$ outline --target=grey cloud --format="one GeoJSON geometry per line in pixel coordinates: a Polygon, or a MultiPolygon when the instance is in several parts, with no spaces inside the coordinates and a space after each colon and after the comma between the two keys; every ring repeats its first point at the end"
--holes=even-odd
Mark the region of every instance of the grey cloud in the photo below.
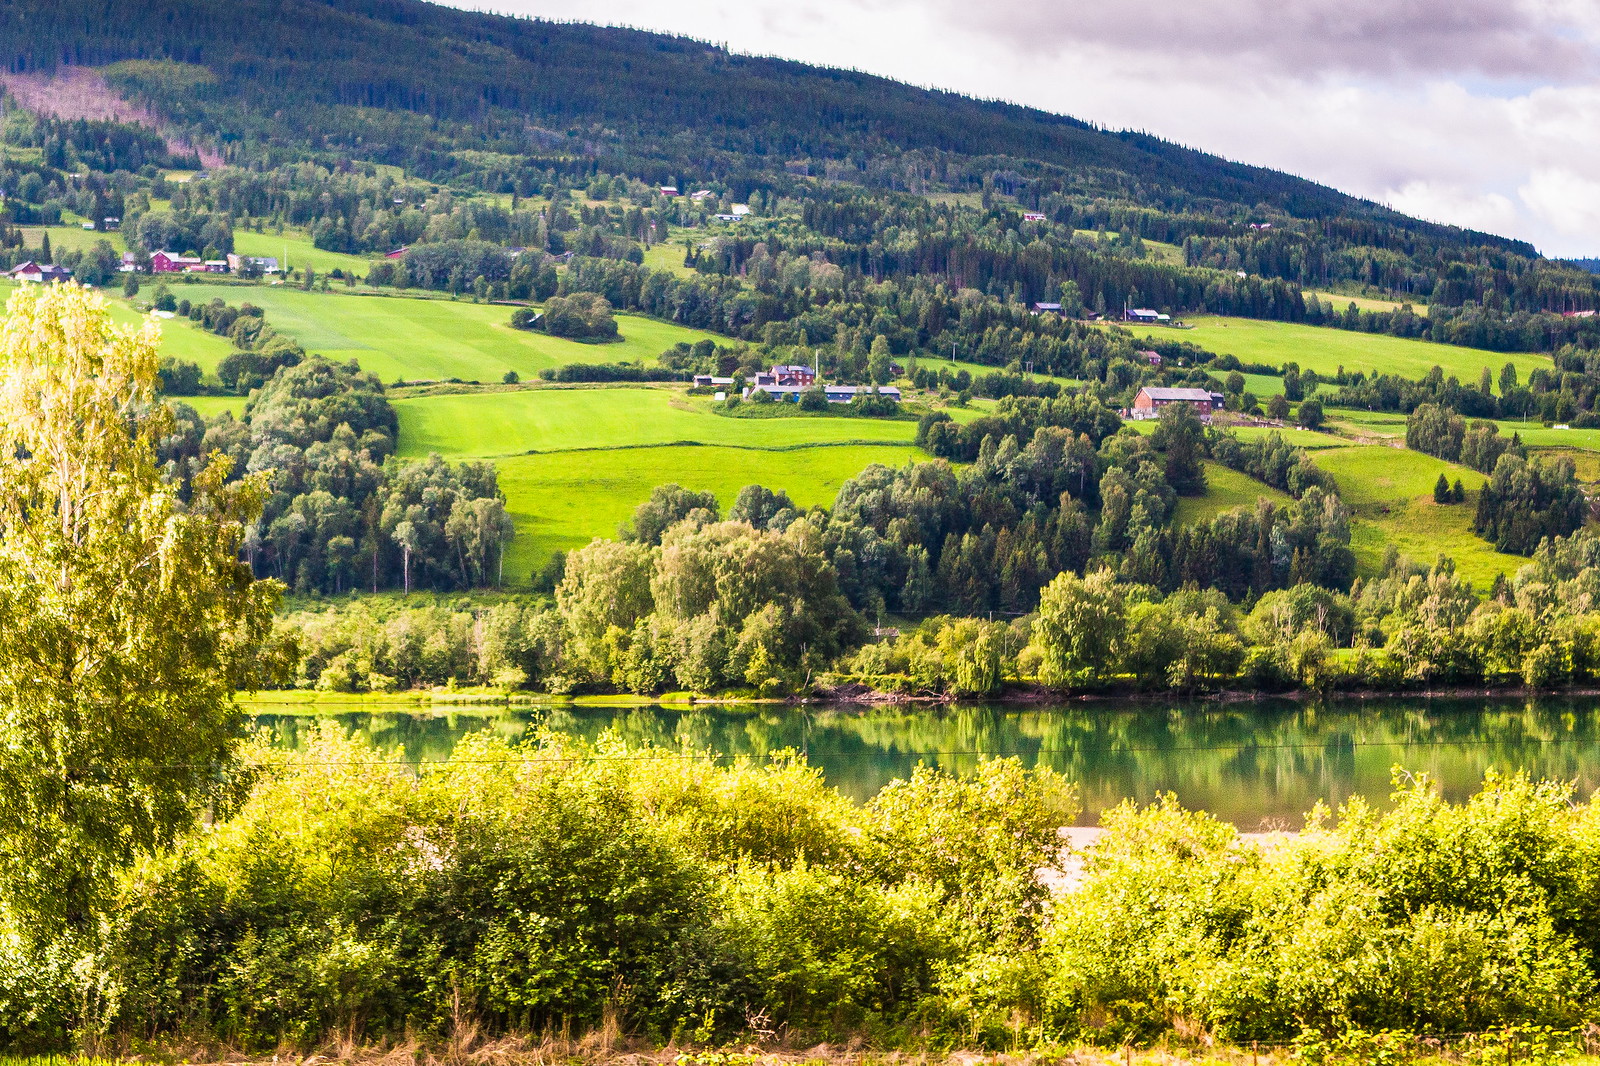
{"type": "Polygon", "coordinates": [[[1600,28],[1600,4],[1586,0],[1561,7],[1503,0],[1235,0],[1069,0],[1052,11],[1022,0],[1002,0],[977,8],[960,0],[933,0],[952,23],[1028,51],[1063,51],[1084,43],[1164,56],[1190,57],[1199,65],[1216,69],[1231,64],[1307,78],[1330,75],[1389,77],[1455,75],[1494,79],[1587,80],[1596,68],[1595,34],[1600,28]]]}

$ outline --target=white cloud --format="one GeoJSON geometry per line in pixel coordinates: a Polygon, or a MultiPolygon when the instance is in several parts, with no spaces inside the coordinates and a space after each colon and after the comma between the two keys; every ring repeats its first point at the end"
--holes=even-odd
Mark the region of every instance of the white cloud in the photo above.
{"type": "Polygon", "coordinates": [[[1600,237],[1600,182],[1565,169],[1549,168],[1535,171],[1519,190],[1521,198],[1531,212],[1556,232],[1582,239],[1594,247],[1600,237]]]}
{"type": "Polygon", "coordinates": [[[1387,194],[1383,199],[1397,210],[1425,220],[1446,222],[1492,233],[1509,233],[1518,221],[1518,207],[1509,197],[1497,192],[1480,193],[1459,185],[1416,179],[1387,194]]]}

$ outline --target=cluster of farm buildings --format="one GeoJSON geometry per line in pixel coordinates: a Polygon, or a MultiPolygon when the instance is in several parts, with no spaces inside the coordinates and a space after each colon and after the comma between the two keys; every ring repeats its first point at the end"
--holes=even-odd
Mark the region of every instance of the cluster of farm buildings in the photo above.
{"type": "MultiPolygon", "coordinates": [[[[816,370],[812,367],[796,364],[774,365],[770,370],[756,373],[741,392],[741,397],[747,400],[759,391],[778,401],[798,402],[800,395],[808,390],[820,387],[829,403],[847,404],[860,395],[875,394],[897,401],[902,398],[901,390],[894,386],[856,386],[819,384],[816,370]]],[[[710,375],[695,375],[693,383],[696,388],[732,389],[736,378],[710,375]]],[[[717,393],[720,399],[725,396],[724,390],[717,393]]]]}
{"type": "MultiPolygon", "coordinates": [[[[151,273],[238,273],[252,270],[263,275],[276,274],[280,269],[277,257],[255,257],[230,254],[223,260],[204,260],[199,257],[182,255],[159,250],[150,256],[148,268],[151,273]]],[[[73,270],[54,264],[42,264],[30,259],[5,272],[10,279],[25,283],[46,283],[71,281],[73,270]]],[[[137,269],[137,262],[131,252],[123,255],[121,272],[130,273],[137,269]]]]}

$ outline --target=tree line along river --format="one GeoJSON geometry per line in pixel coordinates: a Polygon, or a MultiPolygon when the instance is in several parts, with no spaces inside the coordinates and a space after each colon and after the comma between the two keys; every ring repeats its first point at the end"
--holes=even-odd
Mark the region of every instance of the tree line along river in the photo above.
{"type": "Polygon", "coordinates": [[[312,710],[262,703],[244,705],[254,723],[284,749],[302,746],[321,723],[332,723],[407,761],[445,760],[461,736],[487,729],[511,741],[543,728],[593,741],[610,730],[630,745],[763,759],[792,748],[822,770],[828,782],[853,799],[866,799],[922,762],[960,773],[986,757],[1010,755],[1059,770],[1079,786],[1083,807],[1078,824],[1094,825],[1103,810],[1126,799],[1145,802],[1170,791],[1187,807],[1207,810],[1245,830],[1297,827],[1314,804],[1360,796],[1385,805],[1396,768],[1435,777],[1447,797],[1458,801],[1476,790],[1489,769],[1574,782],[1583,797],[1600,787],[1600,697],[1560,699],[1376,699],[1306,703],[1287,701],[1203,704],[1133,701],[1044,706],[980,705],[876,708],[807,706],[473,708],[448,712],[407,710],[376,704],[312,710]]]}

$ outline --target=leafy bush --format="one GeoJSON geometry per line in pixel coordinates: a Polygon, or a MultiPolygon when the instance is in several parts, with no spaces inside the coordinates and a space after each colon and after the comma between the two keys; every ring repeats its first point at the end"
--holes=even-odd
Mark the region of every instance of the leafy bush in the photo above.
{"type": "Polygon", "coordinates": [[[602,296],[584,291],[562,297],[552,297],[546,301],[540,324],[544,330],[554,336],[575,339],[615,339],[618,335],[618,328],[609,302],[602,296]]]}

